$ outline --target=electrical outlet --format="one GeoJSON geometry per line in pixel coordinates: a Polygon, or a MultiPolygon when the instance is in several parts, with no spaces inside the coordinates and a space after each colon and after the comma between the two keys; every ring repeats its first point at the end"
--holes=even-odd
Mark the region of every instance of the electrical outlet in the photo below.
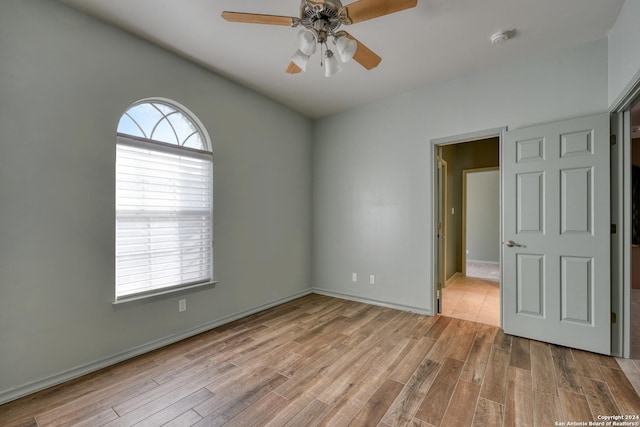
{"type": "Polygon", "coordinates": [[[357,282],[357,273],[352,273],[352,280],[353,282],[357,282]]]}
{"type": "Polygon", "coordinates": [[[370,278],[369,283],[372,285],[376,284],[375,283],[375,277],[374,275],[370,275],[370,278]]]}
{"type": "Polygon", "coordinates": [[[186,311],[186,299],[183,299],[179,300],[179,312],[183,312],[186,311]]]}

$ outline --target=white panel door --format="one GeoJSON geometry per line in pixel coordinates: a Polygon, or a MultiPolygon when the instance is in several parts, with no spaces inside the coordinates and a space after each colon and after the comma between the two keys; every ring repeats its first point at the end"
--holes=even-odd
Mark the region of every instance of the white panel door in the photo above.
{"type": "Polygon", "coordinates": [[[609,116],[605,114],[526,128],[506,132],[503,147],[503,202],[504,210],[503,281],[503,325],[505,333],[605,354],[610,354],[610,288],[609,116]]]}

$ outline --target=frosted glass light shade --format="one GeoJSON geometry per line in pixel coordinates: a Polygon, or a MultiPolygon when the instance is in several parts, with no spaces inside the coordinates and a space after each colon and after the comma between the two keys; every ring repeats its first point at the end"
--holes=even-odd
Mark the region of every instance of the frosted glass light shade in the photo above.
{"type": "Polygon", "coordinates": [[[298,34],[298,38],[299,48],[304,54],[309,56],[314,54],[316,50],[317,46],[317,41],[315,33],[311,31],[306,29],[302,29],[298,34]]]}
{"type": "Polygon", "coordinates": [[[339,57],[342,62],[347,62],[352,59],[356,52],[358,46],[356,41],[345,36],[340,36],[336,41],[336,46],[337,52],[339,57]]]}
{"type": "Polygon", "coordinates": [[[342,71],[342,68],[331,50],[327,50],[325,57],[325,77],[330,77],[342,71]]]}
{"type": "Polygon", "coordinates": [[[291,58],[291,61],[295,64],[304,72],[306,72],[307,63],[308,63],[310,56],[305,54],[299,49],[298,49],[291,58]]]}

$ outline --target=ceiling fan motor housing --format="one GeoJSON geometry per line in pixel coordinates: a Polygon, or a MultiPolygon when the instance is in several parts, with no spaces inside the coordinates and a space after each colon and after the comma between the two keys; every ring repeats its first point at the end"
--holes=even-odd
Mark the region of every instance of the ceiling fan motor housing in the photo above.
{"type": "Polygon", "coordinates": [[[338,29],[343,22],[340,15],[340,11],[343,7],[340,0],[329,0],[321,1],[301,0],[301,13],[300,17],[302,25],[307,28],[322,32],[331,33],[338,29]]]}

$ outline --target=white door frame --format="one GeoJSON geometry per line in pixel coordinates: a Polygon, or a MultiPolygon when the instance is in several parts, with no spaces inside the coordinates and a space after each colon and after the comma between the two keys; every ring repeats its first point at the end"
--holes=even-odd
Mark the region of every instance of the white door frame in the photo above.
{"type": "Polygon", "coordinates": [[[617,323],[612,325],[612,355],[630,358],[631,334],[631,154],[630,109],[636,102],[640,101],[640,72],[638,72],[627,86],[609,108],[611,115],[611,133],[616,136],[616,144],[611,147],[612,169],[611,173],[612,181],[612,223],[617,225],[616,237],[612,235],[612,312],[616,313],[617,323]]]}
{"type": "Polygon", "coordinates": [[[611,233],[611,310],[616,316],[616,323],[612,323],[611,338],[612,336],[611,354],[620,357],[630,357],[631,312],[630,308],[631,302],[631,211],[631,159],[630,118],[629,109],[624,112],[612,114],[610,120],[611,133],[616,143],[610,147],[611,167],[611,223],[616,225],[617,229],[615,234],[611,233]]]}
{"type": "MultiPolygon", "coordinates": [[[[432,240],[432,257],[431,261],[432,275],[429,291],[432,296],[432,311],[434,314],[438,313],[437,282],[438,283],[439,260],[438,249],[438,224],[437,222],[439,205],[438,200],[439,196],[437,186],[437,176],[438,172],[437,155],[437,149],[441,146],[463,143],[492,138],[498,138],[499,152],[499,165],[502,166],[502,145],[503,135],[507,128],[505,125],[504,127],[495,128],[434,139],[431,140],[432,176],[432,188],[434,188],[432,202],[432,232],[434,237],[432,240]]],[[[500,210],[500,241],[502,241],[502,204],[500,210]]],[[[502,325],[502,306],[501,308],[500,325],[502,325]]],[[[499,261],[502,267],[502,250],[499,261]]],[[[502,302],[502,285],[500,288],[500,296],[502,302]]],[[[502,176],[501,178],[501,187],[502,185],[502,176]]]]}

